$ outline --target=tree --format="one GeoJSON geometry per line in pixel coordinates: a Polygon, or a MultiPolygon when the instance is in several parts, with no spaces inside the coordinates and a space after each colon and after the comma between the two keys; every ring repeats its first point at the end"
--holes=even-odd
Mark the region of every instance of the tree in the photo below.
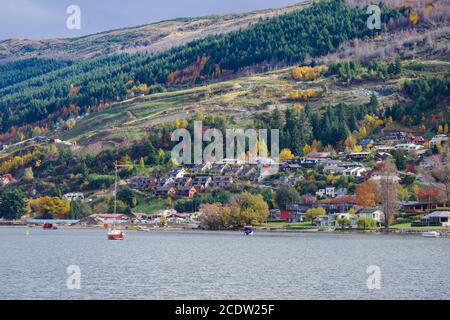
{"type": "Polygon", "coordinates": [[[318,207],[320,208],[312,208],[308,210],[307,209],[306,216],[307,220],[313,222],[315,218],[326,215],[326,211],[324,208],[318,207]]]}
{"type": "Polygon", "coordinates": [[[360,206],[364,208],[370,208],[375,206],[376,204],[376,195],[378,188],[378,186],[376,182],[372,180],[367,180],[367,181],[356,186],[356,203],[360,206]]]}
{"type": "Polygon", "coordinates": [[[223,224],[222,219],[220,215],[221,210],[223,210],[223,207],[217,204],[201,204],[199,212],[200,212],[199,219],[200,224],[204,229],[211,230],[219,230],[223,228],[223,224]]]}
{"type": "Polygon", "coordinates": [[[384,167],[380,181],[380,190],[379,194],[383,209],[385,219],[384,223],[386,230],[394,219],[398,209],[398,194],[397,190],[399,185],[397,179],[397,170],[394,164],[390,161],[386,161],[384,167]]]}
{"type": "Polygon", "coordinates": [[[290,159],[294,158],[294,155],[291,150],[290,150],[286,148],[287,149],[283,149],[280,153],[279,157],[281,161],[288,159],[290,159]]]}
{"type": "Polygon", "coordinates": [[[278,205],[280,209],[286,209],[286,206],[292,204],[300,202],[300,196],[296,189],[285,185],[284,185],[279,189],[277,190],[275,196],[275,200],[278,205]]]}
{"type": "Polygon", "coordinates": [[[9,220],[19,219],[22,216],[27,213],[27,202],[24,194],[21,190],[14,188],[15,189],[10,189],[0,192],[0,217],[9,220]]]}
{"type": "Polygon", "coordinates": [[[79,219],[83,218],[92,214],[92,210],[90,206],[84,202],[80,200],[75,200],[70,203],[70,212],[69,217],[72,219],[79,219]]]}
{"type": "Polygon", "coordinates": [[[33,171],[31,167],[27,168],[24,171],[23,179],[26,181],[32,181],[34,179],[34,175],[33,171]]]}
{"type": "Polygon", "coordinates": [[[349,218],[345,217],[340,217],[336,219],[337,222],[339,226],[343,229],[347,226],[350,226],[351,222],[351,220],[349,218]]]}
{"type": "Polygon", "coordinates": [[[357,220],[357,227],[360,229],[376,228],[376,220],[372,218],[368,217],[362,217],[357,220]]]}
{"type": "Polygon", "coordinates": [[[126,205],[131,207],[132,208],[136,207],[137,205],[137,198],[133,190],[128,187],[126,187],[122,189],[117,193],[117,199],[123,201],[126,205]]]}
{"type": "Polygon", "coordinates": [[[58,197],[51,197],[48,196],[35,199],[30,202],[30,206],[35,213],[37,217],[44,219],[52,219],[64,216],[70,212],[70,204],[68,200],[62,199],[58,197]]]}
{"type": "Polygon", "coordinates": [[[239,214],[241,218],[239,222],[239,226],[243,226],[247,224],[258,224],[264,221],[268,217],[269,213],[269,209],[267,204],[263,199],[262,195],[254,195],[246,192],[242,194],[237,198],[235,203],[239,208],[240,212],[239,214]]]}

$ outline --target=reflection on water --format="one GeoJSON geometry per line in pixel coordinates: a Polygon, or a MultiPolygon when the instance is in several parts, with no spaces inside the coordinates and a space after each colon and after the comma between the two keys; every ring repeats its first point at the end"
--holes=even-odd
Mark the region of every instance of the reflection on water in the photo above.
{"type": "Polygon", "coordinates": [[[100,230],[66,230],[46,231],[32,228],[27,238],[24,228],[0,228],[0,299],[448,299],[450,291],[450,238],[426,239],[419,236],[314,234],[258,234],[253,237],[245,237],[237,233],[184,232],[180,233],[156,232],[146,233],[128,232],[126,241],[107,241],[105,232],[100,230]],[[365,270],[372,265],[379,266],[381,270],[381,290],[369,290],[366,284],[368,276],[365,270]],[[66,282],[69,276],[66,271],[69,266],[79,266],[81,273],[81,290],[68,290],[66,282]]]}

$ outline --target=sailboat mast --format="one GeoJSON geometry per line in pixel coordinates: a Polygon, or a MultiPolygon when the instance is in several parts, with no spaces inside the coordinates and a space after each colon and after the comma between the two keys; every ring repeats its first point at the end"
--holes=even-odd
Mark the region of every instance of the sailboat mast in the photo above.
{"type": "Polygon", "coordinates": [[[114,163],[115,167],[115,180],[114,197],[114,214],[117,214],[117,185],[118,171],[118,167],[117,162],[114,163]]]}

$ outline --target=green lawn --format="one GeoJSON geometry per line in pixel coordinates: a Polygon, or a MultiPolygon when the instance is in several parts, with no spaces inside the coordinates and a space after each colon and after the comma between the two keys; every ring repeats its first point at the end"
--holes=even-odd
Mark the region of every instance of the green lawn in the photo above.
{"type": "Polygon", "coordinates": [[[278,222],[268,222],[261,225],[261,227],[268,228],[287,229],[285,228],[294,229],[305,229],[316,228],[318,227],[314,225],[309,222],[296,222],[290,223],[282,221],[278,222]]]}
{"type": "Polygon", "coordinates": [[[140,199],[139,204],[135,209],[134,211],[142,213],[146,213],[148,214],[153,213],[157,211],[166,209],[166,206],[164,201],[159,199],[152,199],[150,200],[140,199]]]}
{"type": "Polygon", "coordinates": [[[392,229],[402,229],[421,230],[450,230],[450,227],[441,227],[433,226],[417,227],[413,227],[412,228],[411,223],[402,223],[404,224],[400,224],[392,225],[389,227],[392,229]]]}

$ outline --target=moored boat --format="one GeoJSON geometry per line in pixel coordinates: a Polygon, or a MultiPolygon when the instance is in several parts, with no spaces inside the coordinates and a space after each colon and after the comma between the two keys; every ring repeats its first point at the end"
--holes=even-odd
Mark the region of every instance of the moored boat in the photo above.
{"type": "Polygon", "coordinates": [[[253,228],[252,226],[248,226],[244,227],[244,235],[249,236],[253,236],[254,233],[253,228]]]}
{"type": "Polygon", "coordinates": [[[107,234],[108,240],[124,240],[125,236],[125,233],[123,231],[115,229],[110,229],[107,234]]]}
{"type": "Polygon", "coordinates": [[[432,238],[440,237],[442,235],[439,232],[435,231],[426,231],[428,232],[423,232],[422,235],[423,237],[432,238]]]}

